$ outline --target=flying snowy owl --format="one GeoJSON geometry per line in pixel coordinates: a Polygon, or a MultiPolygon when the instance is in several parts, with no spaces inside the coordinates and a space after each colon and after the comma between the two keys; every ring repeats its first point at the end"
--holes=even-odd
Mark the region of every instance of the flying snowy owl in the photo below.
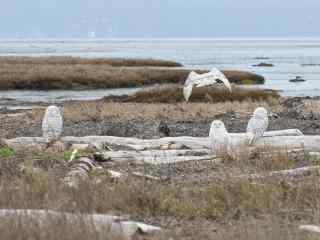
{"type": "Polygon", "coordinates": [[[223,84],[227,87],[230,92],[232,92],[231,87],[231,85],[229,81],[221,71],[216,68],[213,68],[209,73],[199,74],[193,71],[190,73],[184,85],[183,92],[184,97],[186,101],[188,101],[192,93],[193,87],[201,87],[213,85],[218,83],[218,80],[222,81],[223,84]]]}
{"type": "Polygon", "coordinates": [[[258,107],[254,112],[252,117],[249,121],[247,127],[247,133],[249,137],[249,144],[251,145],[259,138],[263,136],[268,127],[268,113],[266,109],[262,107],[258,107]]]}
{"type": "Polygon", "coordinates": [[[223,122],[219,120],[216,120],[212,122],[210,130],[209,135],[211,146],[211,148],[214,154],[219,155],[223,155],[230,152],[230,147],[231,141],[230,136],[223,122]]]}
{"type": "Polygon", "coordinates": [[[63,127],[63,120],[62,115],[59,108],[55,106],[49,106],[46,110],[42,123],[42,127],[43,137],[49,142],[53,142],[59,139],[62,133],[63,127]]]}

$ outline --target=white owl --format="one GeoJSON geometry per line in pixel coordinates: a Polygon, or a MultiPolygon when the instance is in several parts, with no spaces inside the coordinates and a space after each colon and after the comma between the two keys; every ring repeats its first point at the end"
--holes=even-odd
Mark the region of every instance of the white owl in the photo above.
{"type": "Polygon", "coordinates": [[[249,139],[249,144],[252,145],[258,138],[263,137],[264,134],[268,127],[268,113],[266,109],[262,107],[258,107],[254,112],[252,117],[249,121],[247,127],[247,132],[249,139]]]}
{"type": "Polygon", "coordinates": [[[215,84],[217,84],[219,79],[222,82],[230,92],[232,92],[231,85],[229,81],[221,71],[216,68],[213,68],[209,73],[199,74],[193,71],[190,73],[184,85],[183,92],[184,97],[186,101],[188,101],[192,93],[193,87],[200,87],[209,86],[215,84]]]}
{"type": "Polygon", "coordinates": [[[53,142],[58,140],[61,136],[63,128],[63,120],[62,115],[59,108],[56,106],[49,106],[46,110],[42,123],[42,127],[43,137],[49,142],[53,142]]]}
{"type": "Polygon", "coordinates": [[[215,155],[222,155],[229,154],[230,152],[230,147],[231,141],[230,136],[223,122],[219,120],[216,120],[212,122],[209,134],[210,141],[212,150],[215,155]]]}

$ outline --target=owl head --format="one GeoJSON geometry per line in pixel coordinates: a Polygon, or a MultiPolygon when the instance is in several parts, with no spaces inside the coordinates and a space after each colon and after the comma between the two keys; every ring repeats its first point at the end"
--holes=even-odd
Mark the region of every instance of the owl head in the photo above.
{"type": "Polygon", "coordinates": [[[263,119],[268,118],[268,112],[265,108],[261,107],[259,107],[254,111],[253,116],[256,118],[261,118],[263,119]]]}
{"type": "Polygon", "coordinates": [[[210,131],[213,132],[227,132],[226,128],[223,122],[219,120],[214,120],[211,125],[211,127],[210,131]]]}
{"type": "Polygon", "coordinates": [[[46,110],[46,111],[45,115],[50,116],[54,116],[61,115],[61,113],[60,109],[56,106],[49,106],[46,110]]]}

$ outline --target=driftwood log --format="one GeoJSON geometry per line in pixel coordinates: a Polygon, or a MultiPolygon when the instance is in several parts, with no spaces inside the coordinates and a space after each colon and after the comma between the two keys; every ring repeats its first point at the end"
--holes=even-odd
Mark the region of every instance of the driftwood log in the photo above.
{"type": "MultiPolygon", "coordinates": [[[[78,148],[74,146],[90,146],[100,152],[95,160],[102,161],[129,162],[133,162],[139,164],[161,164],[194,161],[199,161],[212,160],[216,158],[215,153],[211,150],[209,137],[171,137],[156,139],[145,139],[129,138],[109,136],[87,136],[85,137],[62,137],[60,140],[64,145],[73,148],[78,148]],[[119,149],[130,149],[125,151],[105,151],[105,149],[111,150],[115,146],[119,149]]],[[[248,146],[248,136],[244,133],[231,133],[232,145],[231,147],[236,155],[238,150],[252,151],[256,148],[264,148],[268,147],[290,151],[297,149],[302,149],[308,151],[320,152],[320,136],[306,136],[296,129],[289,129],[287,130],[266,132],[262,138],[258,139],[253,146],[248,146]]],[[[47,146],[46,138],[38,137],[23,137],[12,139],[2,139],[2,143],[15,150],[31,149],[44,150],[47,146]]],[[[71,172],[70,175],[74,174],[85,176],[86,169],[91,165],[87,163],[83,163],[76,167],[76,173],[71,172]]]]}
{"type": "Polygon", "coordinates": [[[79,183],[79,181],[84,181],[88,179],[89,177],[90,172],[95,169],[98,168],[93,160],[87,157],[80,157],[69,163],[70,165],[70,169],[65,178],[64,179],[64,183],[71,187],[78,187],[79,183]]]}
{"type": "Polygon", "coordinates": [[[159,227],[153,226],[138,222],[130,221],[126,218],[115,216],[110,215],[92,214],[73,214],[64,212],[60,212],[48,210],[17,210],[5,209],[0,211],[0,219],[16,220],[20,224],[36,223],[40,226],[47,224],[54,224],[58,220],[62,220],[67,223],[76,223],[80,222],[88,226],[93,226],[98,233],[104,234],[109,233],[113,235],[118,236],[122,239],[132,239],[132,237],[139,233],[146,234],[150,234],[162,230],[159,227]]]}
{"type": "Polygon", "coordinates": [[[131,162],[137,164],[144,164],[144,163],[156,165],[161,164],[176,163],[180,162],[197,161],[214,160],[216,156],[212,154],[210,150],[206,149],[195,149],[193,150],[158,150],[136,151],[106,151],[100,152],[95,155],[95,159],[98,161],[109,162],[107,161],[114,162],[131,162]]]}
{"type": "MultiPolygon", "coordinates": [[[[156,149],[160,150],[171,149],[210,149],[210,142],[208,137],[171,137],[156,139],[147,139],[128,138],[109,136],[88,136],[84,137],[62,137],[61,141],[67,145],[78,144],[85,144],[94,146],[102,149],[106,146],[110,146],[115,145],[124,147],[139,151],[156,149]]],[[[305,147],[309,150],[315,151],[320,150],[320,136],[303,136],[300,131],[296,129],[291,129],[287,130],[266,132],[264,137],[260,139],[256,142],[255,146],[259,147],[267,145],[276,147],[297,148],[305,147]]],[[[2,139],[1,143],[15,150],[29,148],[41,149],[46,147],[47,145],[46,139],[41,137],[20,137],[22,138],[8,139],[2,139]]],[[[247,135],[243,133],[231,133],[232,144],[236,146],[246,144],[248,140],[247,135]]]]}
{"type": "Polygon", "coordinates": [[[320,234],[320,226],[312,225],[300,225],[299,228],[299,230],[308,232],[313,233],[320,234]]]}
{"type": "Polygon", "coordinates": [[[320,168],[320,166],[306,166],[308,167],[303,167],[299,168],[286,170],[274,171],[264,174],[255,174],[243,175],[239,176],[239,178],[244,179],[255,180],[268,178],[273,177],[283,177],[287,178],[288,177],[303,177],[310,176],[319,172],[320,168]]]}

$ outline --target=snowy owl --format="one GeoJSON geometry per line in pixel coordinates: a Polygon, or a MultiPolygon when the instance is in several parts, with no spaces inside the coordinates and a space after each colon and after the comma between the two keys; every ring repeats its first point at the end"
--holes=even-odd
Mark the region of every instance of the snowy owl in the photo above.
{"type": "Polygon", "coordinates": [[[211,148],[214,154],[219,155],[223,155],[227,153],[228,154],[230,150],[230,146],[231,142],[230,136],[223,122],[219,120],[216,120],[212,122],[209,135],[211,146],[211,148]]]}
{"type": "Polygon", "coordinates": [[[230,92],[232,92],[231,87],[231,85],[229,81],[221,71],[216,68],[213,68],[209,73],[199,74],[193,71],[190,73],[184,85],[183,92],[184,97],[186,101],[188,101],[192,93],[193,87],[202,87],[212,85],[218,83],[218,80],[222,81],[223,84],[227,87],[230,92]]]}
{"type": "Polygon", "coordinates": [[[43,136],[48,142],[52,142],[57,141],[60,137],[62,133],[63,127],[63,120],[62,115],[59,108],[56,106],[49,106],[46,110],[42,123],[42,128],[43,136]]]}
{"type": "Polygon", "coordinates": [[[252,117],[249,121],[247,127],[247,133],[249,137],[249,144],[251,145],[259,138],[263,136],[268,127],[268,113],[266,109],[262,107],[258,107],[254,112],[252,117]]]}

